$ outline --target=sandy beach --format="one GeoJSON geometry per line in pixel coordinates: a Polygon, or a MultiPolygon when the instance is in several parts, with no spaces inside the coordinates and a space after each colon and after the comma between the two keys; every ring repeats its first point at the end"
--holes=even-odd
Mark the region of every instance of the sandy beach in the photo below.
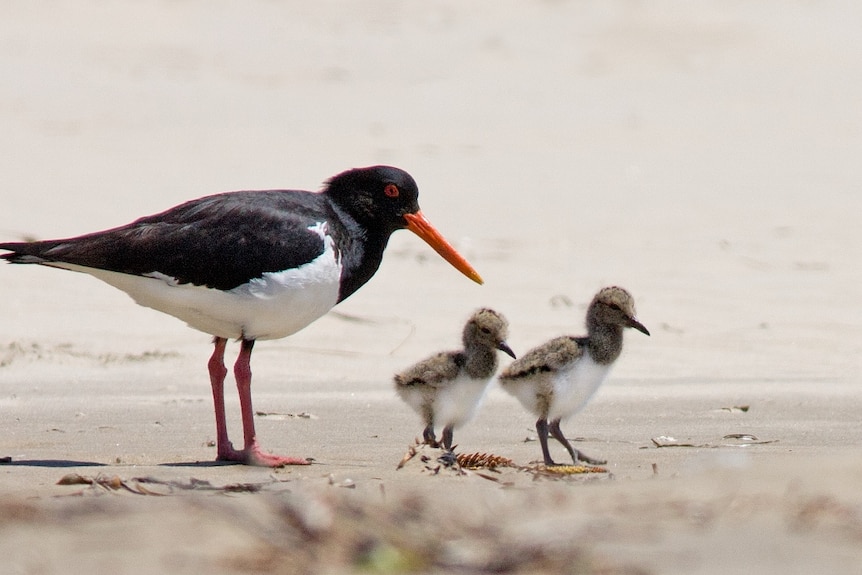
{"type": "MultiPolygon", "coordinates": [[[[117,573],[862,573],[862,243],[858,238],[862,158],[862,8],[842,3],[499,2],[363,3],[9,2],[0,9],[0,109],[2,172],[0,239],[8,241],[70,236],[113,227],[206,194],[239,189],[319,189],[327,178],[350,167],[389,163],[409,171],[418,181],[423,212],[485,278],[485,286],[470,283],[409,232],[395,233],[376,277],[327,316],[292,337],[255,347],[253,394],[261,443],[274,452],[313,458],[313,465],[272,470],[216,464],[211,393],[206,373],[211,339],[88,276],[33,266],[0,265],[0,497],[0,573],[117,573]],[[423,426],[393,392],[392,374],[435,351],[457,348],[464,320],[479,306],[491,306],[509,318],[511,347],[519,354],[556,335],[584,333],[584,309],[598,289],[609,284],[628,288],[652,337],[627,332],[622,358],[586,409],[562,426],[580,450],[608,460],[604,473],[553,475],[535,470],[541,456],[532,416],[495,384],[475,421],[455,433],[458,453],[492,453],[516,466],[469,470],[443,466],[428,446],[396,470],[423,426]]],[[[230,386],[227,402],[230,432],[240,434],[238,399],[230,386]]]]}

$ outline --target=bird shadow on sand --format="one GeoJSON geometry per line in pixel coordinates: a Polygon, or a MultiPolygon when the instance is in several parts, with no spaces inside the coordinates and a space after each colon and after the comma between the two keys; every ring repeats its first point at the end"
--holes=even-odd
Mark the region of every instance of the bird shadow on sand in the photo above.
{"type": "MultiPolygon", "coordinates": [[[[86,461],[64,460],[44,459],[46,460],[13,460],[4,457],[0,459],[0,466],[7,466],[53,468],[96,467],[110,467],[115,465],[105,463],[86,461]]],[[[213,461],[195,461],[181,462],[161,463],[156,465],[160,467],[195,468],[207,468],[240,465],[235,462],[226,462],[211,460],[213,461]]]]}
{"type": "Polygon", "coordinates": [[[240,465],[237,462],[227,461],[206,460],[208,461],[196,461],[180,462],[162,463],[157,465],[161,467],[204,468],[230,466],[240,465]]]}
{"type": "Polygon", "coordinates": [[[62,468],[85,467],[103,467],[108,465],[103,463],[83,461],[46,459],[42,460],[6,460],[5,458],[0,461],[0,466],[38,467],[49,468],[62,468]]]}

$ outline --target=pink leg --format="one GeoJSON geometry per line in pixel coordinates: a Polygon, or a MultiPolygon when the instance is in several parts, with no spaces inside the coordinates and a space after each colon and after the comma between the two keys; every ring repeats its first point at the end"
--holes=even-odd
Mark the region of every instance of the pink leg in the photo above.
{"type": "Polygon", "coordinates": [[[214,403],[217,432],[217,460],[243,463],[249,465],[276,467],[287,465],[304,465],[310,462],[305,459],[271,455],[261,451],[256,441],[250,390],[251,379],[250,358],[254,340],[243,340],[241,350],[234,367],[234,371],[240,398],[244,438],[244,448],[241,452],[234,448],[228,437],[223,389],[227,371],[223,361],[227,340],[223,338],[215,337],[214,342],[215,349],[208,363],[214,403]]]}
{"type": "Polygon", "coordinates": [[[241,462],[250,465],[276,467],[287,465],[306,465],[310,463],[307,459],[294,457],[286,457],[269,454],[262,451],[257,442],[254,423],[254,415],[251,398],[251,373],[250,362],[251,354],[254,344],[254,340],[243,340],[241,349],[234,367],[234,373],[238,389],[241,409],[244,438],[244,450],[239,453],[241,462]]]}
{"type": "Polygon", "coordinates": [[[208,363],[214,403],[217,432],[217,460],[232,460],[231,457],[236,453],[228,437],[226,422],[224,395],[224,381],[227,374],[227,370],[224,364],[224,356],[227,340],[223,338],[215,337],[214,342],[214,351],[208,363]]]}

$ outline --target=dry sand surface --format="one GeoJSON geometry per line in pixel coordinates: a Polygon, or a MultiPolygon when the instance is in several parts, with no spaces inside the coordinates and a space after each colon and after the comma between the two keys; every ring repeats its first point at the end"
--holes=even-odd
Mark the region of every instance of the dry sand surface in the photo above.
{"type": "MultiPolygon", "coordinates": [[[[292,338],[257,345],[253,391],[263,446],[316,460],[308,467],[273,470],[214,464],[214,427],[206,368],[210,339],[87,276],[36,267],[0,266],[0,456],[12,459],[0,468],[0,573],[509,572],[586,573],[862,573],[862,278],[859,216],[862,212],[862,7],[841,2],[362,2],[85,2],[4,2],[0,10],[1,239],[60,237],[111,227],[211,192],[277,187],[317,189],[324,179],[346,168],[385,162],[406,169],[419,181],[423,211],[484,275],[486,286],[472,285],[408,232],[395,234],[378,275],[333,313],[292,338]],[[557,477],[513,467],[463,472],[440,466],[429,447],[395,470],[422,425],[392,391],[391,374],[434,351],[457,346],[462,322],[477,306],[491,306],[509,317],[512,347],[518,354],[555,335],[582,332],[585,305],[599,287],[613,283],[630,289],[652,338],[631,331],[617,368],[586,409],[563,427],[586,453],[608,459],[607,472],[557,477]],[[69,473],[90,484],[57,485],[69,473]]],[[[526,467],[540,455],[531,417],[496,387],[474,422],[454,435],[460,453],[492,453],[526,467]]],[[[229,425],[239,435],[237,400],[228,395],[229,425]]]]}

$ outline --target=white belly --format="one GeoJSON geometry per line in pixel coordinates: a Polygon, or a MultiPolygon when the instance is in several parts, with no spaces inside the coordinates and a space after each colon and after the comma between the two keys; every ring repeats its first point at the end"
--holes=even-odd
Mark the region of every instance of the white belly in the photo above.
{"type": "Polygon", "coordinates": [[[581,410],[603,382],[610,371],[611,366],[597,363],[586,353],[575,364],[572,368],[557,372],[553,378],[553,398],[550,404],[548,419],[552,421],[559,418],[564,419],[575,414],[581,410]]]}
{"type": "Polygon", "coordinates": [[[426,395],[426,390],[417,386],[406,386],[396,385],[395,390],[399,397],[405,402],[418,414],[424,418],[428,410],[428,406],[434,402],[426,395]]]}
{"type": "Polygon", "coordinates": [[[491,378],[475,379],[461,374],[448,386],[440,391],[434,401],[434,421],[437,425],[458,427],[467,423],[475,416],[484,399],[491,378]]]}
{"type": "Polygon", "coordinates": [[[342,268],[336,258],[331,239],[325,236],[326,248],[323,254],[312,262],[293,270],[269,273],[228,291],[187,284],[178,284],[173,278],[157,273],[144,277],[52,261],[51,266],[87,273],[129,294],[137,303],[179,318],[195,329],[223,338],[277,339],[297,332],[325,314],[337,303],[342,268]]]}
{"type": "Polygon", "coordinates": [[[550,421],[571,416],[580,411],[602,383],[610,371],[610,366],[598,364],[585,354],[572,367],[555,372],[542,372],[528,377],[511,380],[501,380],[501,387],[516,398],[531,413],[537,417],[546,417],[550,421]]]}
{"type": "Polygon", "coordinates": [[[542,380],[551,377],[545,373],[541,373],[529,378],[525,378],[512,380],[500,380],[501,387],[507,392],[516,398],[526,410],[538,417],[542,417],[543,405],[538,391],[544,387],[542,380]]]}

